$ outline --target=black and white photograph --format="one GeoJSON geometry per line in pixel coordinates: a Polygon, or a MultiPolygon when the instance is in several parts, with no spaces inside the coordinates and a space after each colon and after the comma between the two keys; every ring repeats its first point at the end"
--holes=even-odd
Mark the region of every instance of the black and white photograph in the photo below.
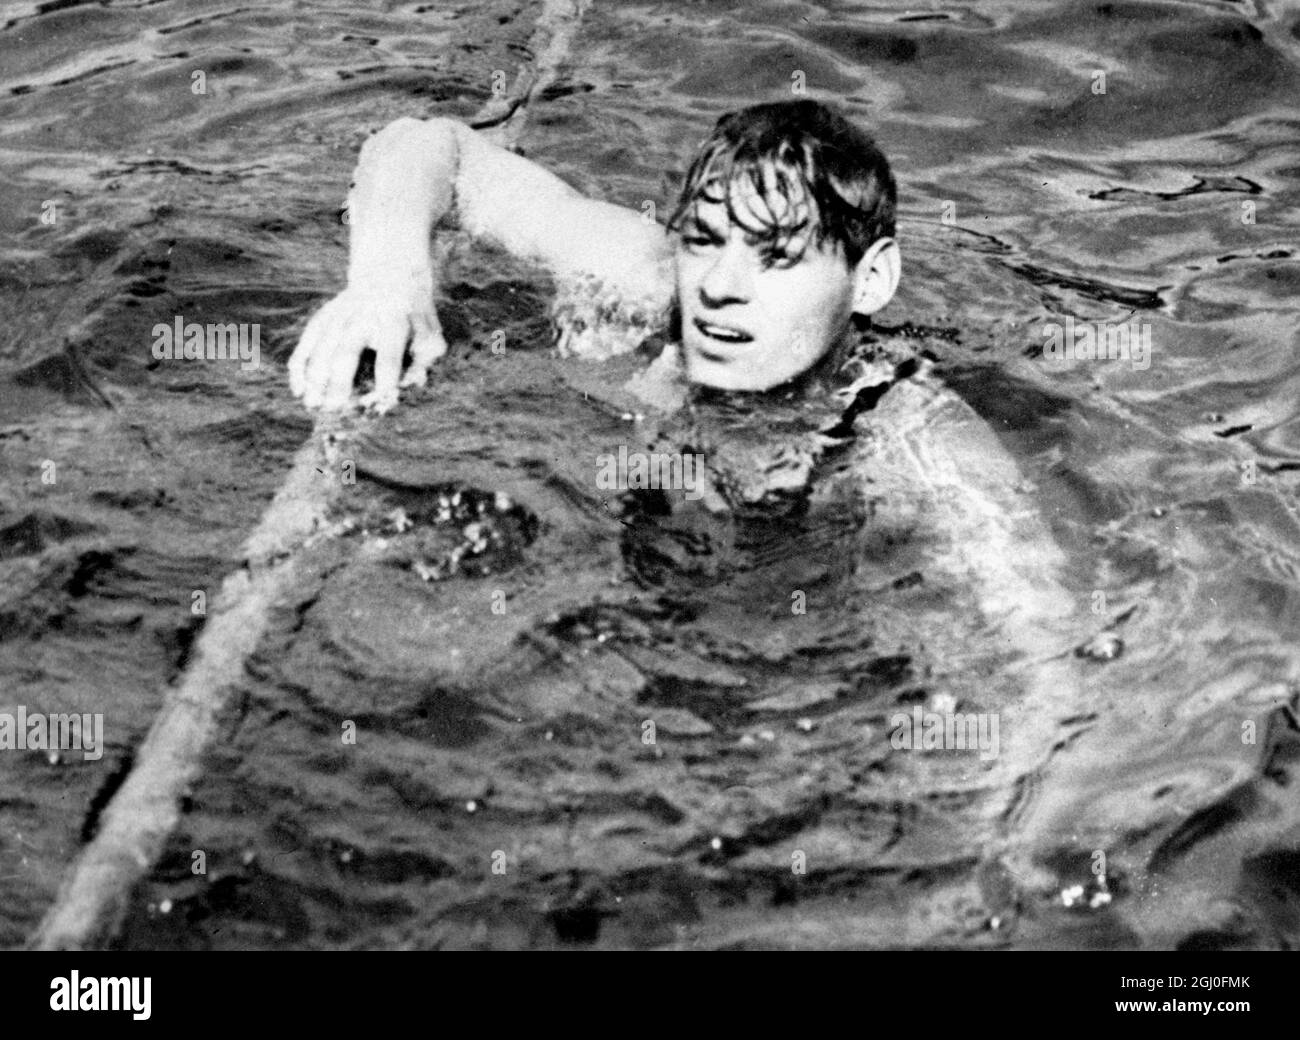
{"type": "Polygon", "coordinates": [[[1300,948],[1300,4],[1289,0],[426,0],[16,0],[0,8],[0,948],[126,958],[50,961],[40,1007],[148,1018],[143,953],[362,951],[890,951],[899,972],[939,951],[1204,955],[1136,973],[1107,970],[1092,999],[1110,1018],[1251,1019],[1250,973],[1236,954],[1300,948]]]}

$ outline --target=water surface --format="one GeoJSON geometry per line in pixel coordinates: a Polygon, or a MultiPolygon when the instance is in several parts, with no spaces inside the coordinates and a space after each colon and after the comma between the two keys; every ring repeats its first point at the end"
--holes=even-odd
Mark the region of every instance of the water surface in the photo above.
{"type": "MultiPolygon", "coordinates": [[[[963,590],[916,583],[854,547],[855,518],[829,516],[822,528],[749,530],[732,557],[711,543],[638,542],[605,506],[586,460],[630,436],[621,412],[577,391],[573,372],[547,358],[546,280],[501,256],[470,252],[456,259],[440,307],[455,350],[433,386],[370,431],[342,506],[358,529],[316,550],[253,660],[165,857],[139,891],[119,943],[136,948],[631,945],[1282,947],[1300,942],[1297,700],[1297,251],[1300,12],[1281,3],[596,4],[584,19],[564,81],[535,103],[521,148],[588,194],[664,214],[694,148],[723,110],[790,95],[793,75],[873,128],[899,175],[904,286],[877,326],[937,358],[941,375],[985,417],[1019,461],[1064,552],[1079,607],[1078,646],[1102,634],[1120,656],[1085,658],[1078,703],[1030,701],[963,590]],[[968,755],[895,751],[886,737],[889,715],[948,697],[1044,735],[1035,766],[1010,779],[968,755]],[[1044,321],[1150,322],[1150,367],[1105,361],[1059,366],[1042,357],[1044,321]],[[414,568],[447,560],[475,518],[495,534],[489,551],[428,582],[414,568]],[[790,587],[805,588],[815,609],[791,615],[790,587]],[[1096,853],[1105,853],[1108,901],[1097,898],[1096,853]],[[358,723],[358,744],[341,743],[341,721],[358,723]]],[[[0,473],[0,709],[105,712],[108,751],[99,763],[11,751],[0,760],[0,942],[19,945],[37,924],[198,633],[192,592],[217,589],[311,426],[287,392],[282,364],[308,314],[343,284],[347,235],[337,213],[365,135],[400,115],[469,117],[526,58],[532,11],[512,5],[162,2],[9,4],[0,33],[0,473]],[[262,323],[263,366],[153,362],[151,327],[184,319],[262,323]]]]}

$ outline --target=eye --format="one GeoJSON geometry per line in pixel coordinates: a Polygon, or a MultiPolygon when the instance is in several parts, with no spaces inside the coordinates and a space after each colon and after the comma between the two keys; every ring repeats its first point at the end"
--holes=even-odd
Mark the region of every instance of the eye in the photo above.
{"type": "Polygon", "coordinates": [[[798,261],[799,257],[783,250],[765,250],[762,255],[763,268],[787,269],[794,266],[798,261]]]}
{"type": "Polygon", "coordinates": [[[721,244],[721,240],[714,236],[702,233],[684,234],[681,241],[687,246],[694,249],[704,248],[721,244]]]}

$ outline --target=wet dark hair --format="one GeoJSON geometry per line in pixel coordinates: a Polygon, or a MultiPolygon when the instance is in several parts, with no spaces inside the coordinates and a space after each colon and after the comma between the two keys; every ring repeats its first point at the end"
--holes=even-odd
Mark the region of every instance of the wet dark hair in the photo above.
{"type": "Polygon", "coordinates": [[[829,239],[839,245],[851,269],[878,238],[895,235],[896,185],[887,160],[869,135],[820,101],[801,99],[753,106],[721,117],[690,167],[677,204],[667,224],[669,231],[679,231],[697,200],[725,203],[730,221],[759,236],[767,248],[784,251],[794,237],[814,223],[812,239],[820,246],[829,239]],[[731,187],[747,179],[768,214],[750,213],[748,225],[733,204],[731,187]],[[773,204],[779,201],[795,207],[796,221],[777,222],[773,204]],[[772,181],[764,183],[764,167],[770,168],[772,181]]]}

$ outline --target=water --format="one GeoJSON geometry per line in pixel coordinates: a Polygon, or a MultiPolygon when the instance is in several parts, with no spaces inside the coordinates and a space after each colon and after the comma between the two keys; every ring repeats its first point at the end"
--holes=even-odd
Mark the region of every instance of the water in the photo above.
{"type": "MultiPolygon", "coordinates": [[[[570,76],[533,108],[522,149],[591,195],[664,214],[692,151],[722,110],[789,95],[793,73],[875,129],[900,181],[904,284],[877,324],[937,359],[939,373],[981,413],[1019,462],[1065,555],[1079,614],[1067,645],[1095,645],[1082,688],[1055,704],[1032,698],[960,587],[909,580],[914,559],[849,550],[861,519],[830,508],[813,524],[665,534],[649,520],[625,528],[593,489],[588,459],[629,437],[619,408],[579,389],[592,371],[546,357],[546,279],[500,255],[459,256],[439,307],[455,352],[429,389],[371,430],[340,508],[357,529],[314,550],[237,692],[166,856],[138,892],[118,943],[130,947],[693,945],[1128,947],[1293,947],[1300,936],[1300,812],[1296,809],[1297,433],[1297,152],[1300,10],[1283,4],[725,4],[595,4],[570,54],[570,76]],[[890,715],[949,698],[993,712],[1037,742],[1032,768],[984,770],[974,755],[896,751],[885,736],[890,715]],[[1042,326],[1065,320],[1151,323],[1151,365],[1045,360],[1042,326]],[[451,575],[419,576],[454,552],[481,504],[490,546],[451,575]],[[809,592],[809,614],[790,614],[790,587],[809,592]],[[1093,868],[1104,854],[1105,902],[1093,868]]],[[[337,214],[366,133],[401,115],[471,115],[489,98],[496,68],[514,77],[532,22],[512,6],[157,3],[7,4],[0,36],[0,317],[0,670],[5,708],[104,712],[107,752],[99,763],[15,752],[0,756],[0,943],[20,944],[40,919],[199,631],[192,594],[216,591],[311,426],[286,389],[282,364],[309,312],[343,283],[346,234],[337,214]],[[153,362],[151,327],[175,319],[261,322],[264,364],[153,362]]]]}

